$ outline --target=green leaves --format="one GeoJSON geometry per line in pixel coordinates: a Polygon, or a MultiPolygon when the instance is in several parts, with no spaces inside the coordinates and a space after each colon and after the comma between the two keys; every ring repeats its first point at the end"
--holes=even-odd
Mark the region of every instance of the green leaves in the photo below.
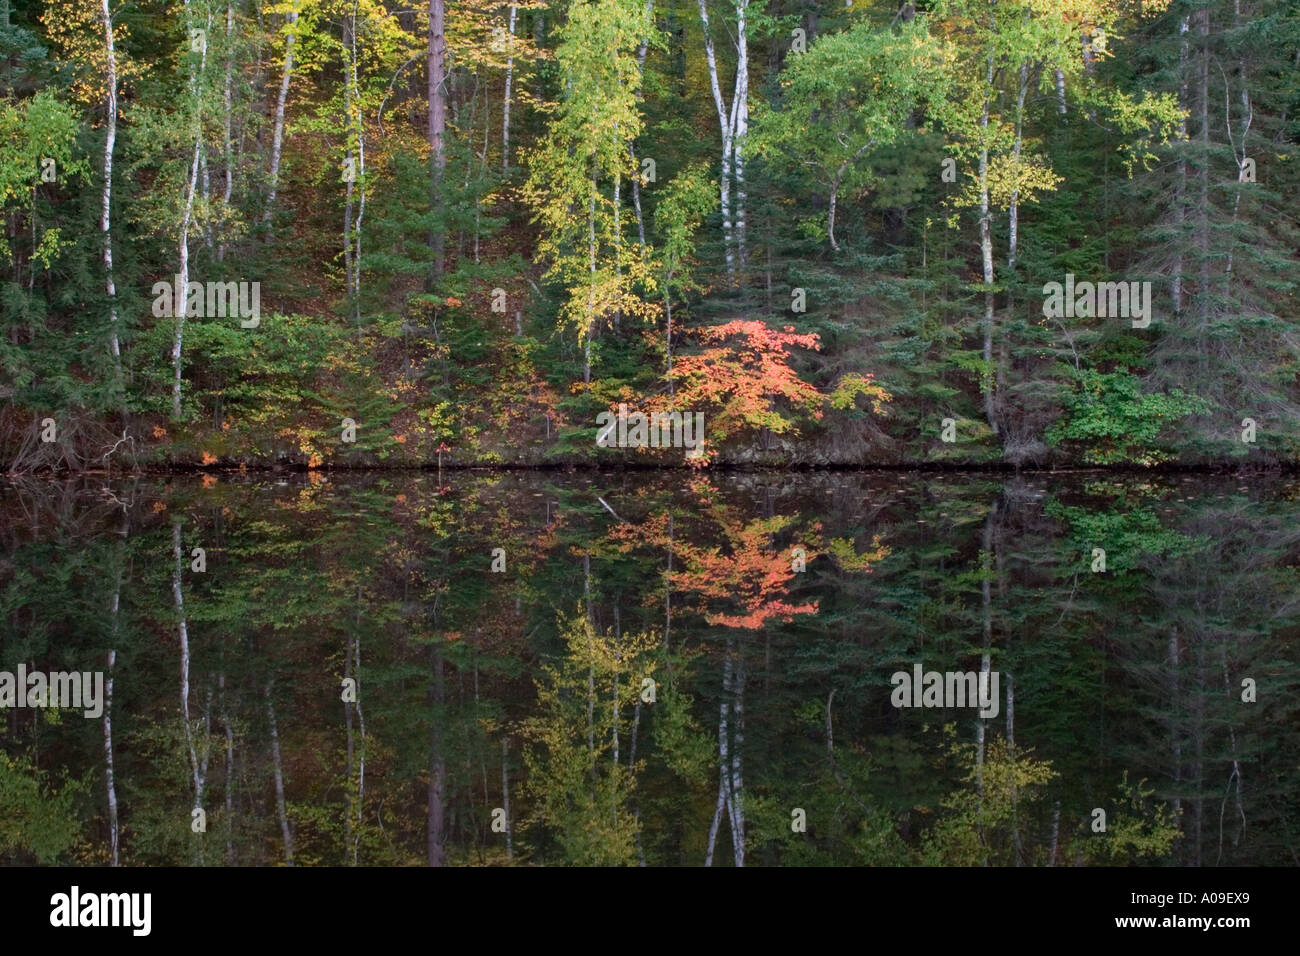
{"type": "Polygon", "coordinates": [[[1205,411],[1205,402],[1176,388],[1167,394],[1143,392],[1136,376],[1125,368],[1109,373],[1083,369],[1075,374],[1075,388],[1065,395],[1066,417],[1046,430],[1046,438],[1053,446],[1075,441],[1080,444],[1084,462],[1104,465],[1127,464],[1153,465],[1169,459],[1173,454],[1161,440],[1166,428],[1181,419],[1205,411]]]}

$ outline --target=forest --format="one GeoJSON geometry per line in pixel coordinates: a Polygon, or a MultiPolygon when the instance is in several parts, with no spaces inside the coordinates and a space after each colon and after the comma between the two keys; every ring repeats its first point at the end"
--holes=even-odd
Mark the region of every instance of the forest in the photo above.
{"type": "Polygon", "coordinates": [[[1299,0],[523,0],[0,0],[0,866],[1294,866],[1300,860],[1300,72],[1299,0]],[[4,689],[32,673],[93,675],[103,697],[87,709],[4,689]],[[921,694],[902,705],[892,678],[933,674],[980,691],[964,702],[921,694]]]}
{"type": "Polygon", "coordinates": [[[0,5],[0,310],[0,457],[9,472],[265,467],[292,468],[581,464],[709,465],[1289,466],[1300,456],[1297,222],[1300,8],[1291,0],[941,0],[937,3],[665,0],[461,0],[411,9],[374,0],[3,1],[0,5]],[[679,449],[600,447],[596,418],[621,404],[646,412],[704,414],[704,446],[688,459],[679,449]]]}

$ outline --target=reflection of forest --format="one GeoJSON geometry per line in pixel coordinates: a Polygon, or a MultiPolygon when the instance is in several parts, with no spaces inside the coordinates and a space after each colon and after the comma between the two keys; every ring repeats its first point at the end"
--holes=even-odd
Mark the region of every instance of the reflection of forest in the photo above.
{"type": "Polygon", "coordinates": [[[2,485],[0,668],[111,669],[110,707],[101,721],[59,711],[8,709],[0,762],[0,862],[162,864],[883,864],[1089,865],[1138,862],[1207,865],[1296,864],[1300,830],[1300,735],[1296,709],[1300,536],[1295,481],[1095,476],[947,477],[889,474],[577,474],[520,472],[497,476],[322,476],[2,485]],[[890,706],[890,673],[916,664],[939,670],[998,670],[1003,698],[997,719],[890,706]],[[505,549],[505,571],[492,572],[493,548],[505,549]],[[206,571],[193,571],[194,548],[204,548],[206,571]]]}

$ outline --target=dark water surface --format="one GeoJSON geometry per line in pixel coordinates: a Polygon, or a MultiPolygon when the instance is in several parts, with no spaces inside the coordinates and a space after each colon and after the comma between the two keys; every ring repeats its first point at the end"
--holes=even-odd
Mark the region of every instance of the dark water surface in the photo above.
{"type": "Polygon", "coordinates": [[[164,864],[683,864],[1296,865],[1300,856],[1300,483],[1293,477],[710,473],[448,473],[193,477],[0,483],[0,694],[5,672],[104,671],[106,715],[14,703],[0,717],[0,862],[164,864]],[[986,706],[899,706],[892,674],[988,672],[986,706]]]}

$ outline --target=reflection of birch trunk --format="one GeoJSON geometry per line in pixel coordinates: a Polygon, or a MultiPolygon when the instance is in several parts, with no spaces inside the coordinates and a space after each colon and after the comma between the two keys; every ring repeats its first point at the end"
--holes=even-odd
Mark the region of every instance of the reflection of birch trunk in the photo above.
{"type": "MultiPolygon", "coordinates": [[[[352,853],[353,841],[353,819],[354,813],[352,787],[355,753],[355,747],[353,725],[353,703],[345,699],[343,703],[345,719],[346,747],[345,772],[347,799],[345,826],[345,862],[352,853]]],[[[344,685],[347,686],[349,681],[355,681],[353,674],[353,638],[349,637],[345,653],[344,685]]]]}
{"type": "Polygon", "coordinates": [[[711,867],[717,834],[723,810],[728,803],[730,775],[728,761],[728,717],[730,706],[729,695],[731,684],[731,659],[729,651],[724,657],[722,691],[719,713],[718,746],[719,754],[719,786],[717,802],[708,837],[705,863],[705,867],[711,867]]]}
{"type": "Polygon", "coordinates": [[[1172,805],[1175,816],[1181,815],[1181,795],[1182,765],[1180,723],[1176,716],[1181,704],[1179,672],[1179,642],[1177,629],[1170,636],[1168,648],[1169,698],[1172,711],[1175,715],[1170,726],[1170,740],[1173,764],[1172,773],[1174,784],[1174,794],[1172,805]]]}
{"type": "Polygon", "coordinates": [[[743,695],[745,678],[743,660],[736,652],[734,638],[729,638],[723,661],[723,674],[718,737],[719,763],[719,787],[718,800],[709,833],[705,865],[711,866],[720,822],[725,808],[731,833],[734,863],[738,866],[744,866],[744,827],[742,756],[743,736],[743,695]]]}
{"type": "Polygon", "coordinates": [[[1048,866],[1054,866],[1057,852],[1059,837],[1060,809],[1060,801],[1056,800],[1053,806],[1052,825],[1049,847],[1048,866]]]}
{"type": "Polygon", "coordinates": [[[512,823],[510,809],[510,804],[508,770],[509,755],[508,740],[503,738],[501,742],[502,756],[502,782],[503,806],[505,817],[507,859],[513,859],[512,836],[512,823]]]}
{"type": "Polygon", "coordinates": [[[173,547],[174,565],[172,582],[174,605],[178,620],[178,632],[181,656],[181,697],[185,739],[189,756],[194,790],[194,808],[201,808],[203,786],[190,717],[190,676],[191,656],[182,585],[183,562],[181,524],[178,520],[173,525],[173,547]]]}
{"type": "MultiPolygon", "coordinates": [[[[588,748],[589,754],[594,754],[595,749],[594,740],[594,714],[595,698],[594,675],[594,652],[591,635],[591,631],[589,627],[588,635],[589,669],[587,685],[588,693],[587,723],[588,735],[588,748]]],[[[590,556],[588,552],[583,558],[584,578],[584,590],[586,607],[589,623],[593,622],[591,598],[590,556]]]]}
{"type": "Polygon", "coordinates": [[[1194,697],[1193,718],[1193,725],[1195,752],[1194,778],[1195,784],[1195,807],[1196,825],[1194,866],[1202,865],[1204,790],[1203,757],[1204,745],[1204,690],[1205,686],[1204,645],[1202,640],[1197,643],[1197,668],[1194,697]]]}
{"type": "MultiPolygon", "coordinates": [[[[992,620],[991,581],[992,570],[991,563],[991,554],[993,546],[993,527],[997,506],[995,502],[986,519],[982,535],[981,556],[981,594],[983,651],[981,659],[981,686],[990,687],[992,620]]],[[[978,716],[976,732],[977,746],[977,784],[981,797],[983,792],[982,771],[985,755],[986,722],[982,716],[978,716]]]]}
{"type": "Polygon", "coordinates": [[[220,705],[226,740],[225,810],[226,820],[226,857],[228,865],[234,865],[233,828],[234,808],[233,795],[234,773],[234,735],[227,708],[225,692],[225,676],[224,672],[219,675],[220,705]]]}
{"type": "MultiPolygon", "coordinates": [[[[118,807],[115,786],[111,716],[112,718],[113,672],[117,652],[113,649],[108,652],[106,670],[104,717],[104,738],[106,782],[110,835],[111,865],[115,867],[119,865],[119,838],[118,807]]],[[[112,610],[115,632],[120,596],[120,574],[118,586],[114,593],[112,610]]]]}
{"type": "Polygon", "coordinates": [[[445,865],[445,839],[444,830],[446,766],[442,748],[441,725],[445,700],[443,657],[437,647],[431,647],[433,678],[429,693],[431,716],[428,797],[427,838],[427,862],[430,867],[441,867],[445,865]]]}
{"type": "MultiPolygon", "coordinates": [[[[357,755],[358,771],[356,795],[356,818],[351,847],[352,865],[358,865],[358,856],[364,812],[364,796],[367,749],[367,736],[362,702],[361,669],[361,638],[359,630],[352,644],[353,659],[352,672],[355,682],[356,700],[353,707],[357,716],[360,739],[360,745],[357,755]]],[[[357,625],[360,626],[360,590],[358,590],[357,615],[357,625]]]]}
{"type": "Polygon", "coordinates": [[[611,779],[615,784],[611,791],[612,818],[616,829],[618,821],[618,791],[617,784],[620,756],[619,721],[620,717],[619,698],[620,688],[619,677],[620,655],[617,649],[621,636],[618,602],[616,597],[614,605],[615,637],[615,656],[616,662],[613,669],[612,681],[613,685],[611,714],[612,718],[612,774],[611,779]]]}
{"type": "MultiPolygon", "coordinates": [[[[1235,728],[1229,719],[1228,726],[1233,769],[1228,782],[1228,788],[1231,789],[1235,780],[1235,806],[1241,821],[1241,829],[1233,839],[1233,846],[1236,847],[1244,833],[1246,822],[1242,800],[1242,777],[1238,754],[1235,728]]],[[[1230,681],[1224,646],[1220,643],[1220,656],[1225,689],[1231,702],[1233,695],[1233,689],[1230,681]]],[[[1219,836],[1219,855],[1216,861],[1216,866],[1222,861],[1223,835],[1223,819],[1227,798],[1226,791],[1220,811],[1219,836]]]]}
{"type": "MultiPolygon", "coordinates": [[[[111,866],[119,866],[120,834],[114,768],[114,752],[112,734],[112,705],[116,649],[109,649],[107,657],[104,715],[104,735],[106,790],[109,819],[111,866]]],[[[121,540],[117,553],[114,590],[111,605],[110,640],[113,645],[117,643],[120,627],[120,604],[126,541],[129,534],[129,519],[124,508],[120,533],[121,540]]]]}
{"type": "Polygon", "coordinates": [[[274,782],[277,809],[284,847],[286,865],[294,867],[294,854],[292,834],[287,814],[284,789],[282,763],[277,724],[272,697],[272,682],[268,682],[264,691],[269,722],[274,782]]]}
{"type": "Polygon", "coordinates": [[[743,707],[745,680],[744,657],[737,653],[733,675],[733,690],[734,738],[731,750],[731,779],[729,785],[728,807],[731,821],[734,858],[736,867],[744,867],[745,842],[745,819],[744,815],[742,761],[743,749],[743,707]]]}

